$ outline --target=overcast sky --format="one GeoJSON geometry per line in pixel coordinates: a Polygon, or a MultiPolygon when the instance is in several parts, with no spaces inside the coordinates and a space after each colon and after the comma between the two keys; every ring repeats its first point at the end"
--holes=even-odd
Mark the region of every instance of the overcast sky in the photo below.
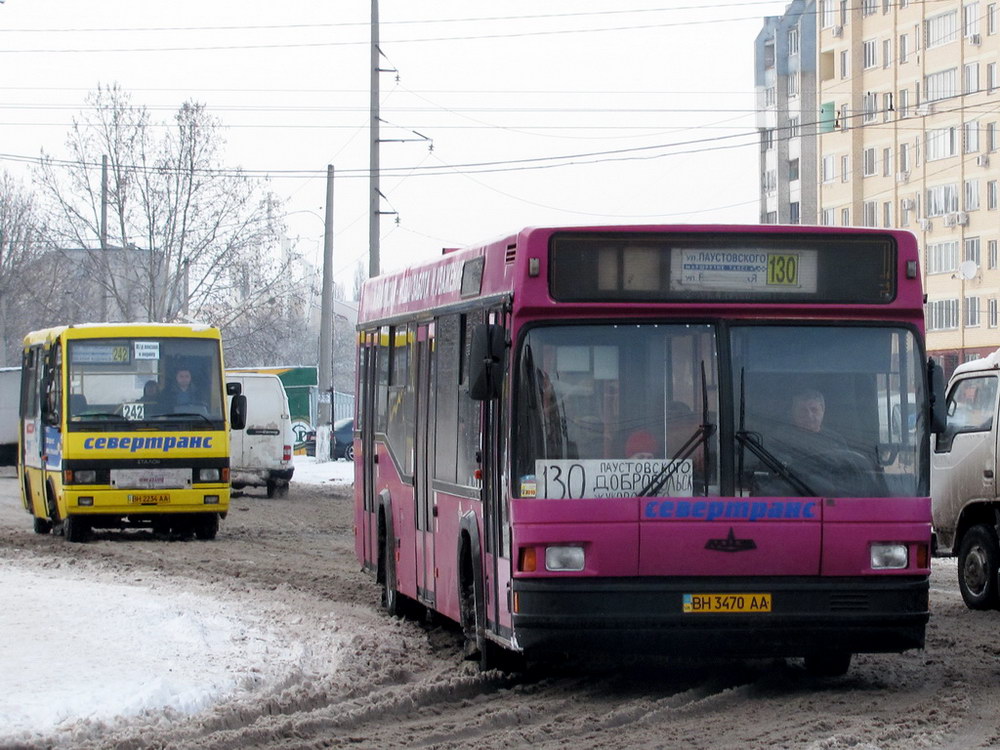
{"type": "MultiPolygon", "coordinates": [[[[530,225],[726,222],[757,222],[757,155],[753,108],[753,42],[766,16],[782,13],[784,2],[554,0],[509,2],[380,0],[382,67],[396,71],[381,73],[382,139],[400,140],[381,146],[383,210],[398,212],[382,218],[382,269],[386,270],[530,225]]],[[[0,7],[0,78],[5,112],[0,118],[0,167],[23,175],[24,162],[10,157],[64,156],[67,125],[99,84],[119,84],[164,123],[184,100],[200,101],[226,125],[226,165],[270,175],[272,189],[287,202],[289,234],[309,260],[321,259],[326,164],[335,165],[335,263],[338,280],[349,289],[357,261],[368,262],[369,0],[169,0],[6,0],[0,7]]]]}

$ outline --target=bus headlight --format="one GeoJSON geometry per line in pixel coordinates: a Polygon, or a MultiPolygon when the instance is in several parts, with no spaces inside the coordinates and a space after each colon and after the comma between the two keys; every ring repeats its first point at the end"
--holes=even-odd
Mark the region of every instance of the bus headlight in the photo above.
{"type": "Polygon", "coordinates": [[[551,546],[546,548],[545,555],[545,566],[547,571],[580,571],[584,570],[585,556],[582,546],[551,546]]]}
{"type": "Polygon", "coordinates": [[[63,473],[63,479],[65,484],[97,484],[97,470],[79,470],[66,469],[63,473]]]}
{"type": "Polygon", "coordinates": [[[220,481],[220,470],[217,468],[203,468],[198,470],[198,482],[216,482],[220,481]]]}
{"type": "Polygon", "coordinates": [[[875,543],[870,546],[870,560],[872,569],[905,569],[908,565],[908,549],[906,544],[898,543],[875,543]]]}

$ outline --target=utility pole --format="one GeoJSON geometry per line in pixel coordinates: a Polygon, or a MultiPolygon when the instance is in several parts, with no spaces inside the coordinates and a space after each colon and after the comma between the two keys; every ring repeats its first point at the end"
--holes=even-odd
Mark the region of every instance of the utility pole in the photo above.
{"type": "MultiPolygon", "coordinates": [[[[108,185],[108,155],[102,155],[101,202],[100,245],[101,255],[101,264],[106,272],[110,271],[111,265],[108,259],[107,252],[108,185]]],[[[100,299],[100,320],[108,323],[108,304],[107,293],[102,282],[99,287],[100,299]]]]}
{"type": "Polygon", "coordinates": [[[323,282],[321,298],[320,341],[319,354],[319,379],[320,389],[329,395],[329,401],[321,398],[319,406],[319,422],[320,426],[332,423],[333,391],[332,365],[333,327],[333,209],[334,187],[334,165],[328,165],[327,172],[323,275],[323,282]]]}
{"type": "Polygon", "coordinates": [[[370,99],[370,199],[369,222],[369,279],[378,276],[380,272],[380,201],[381,197],[379,179],[380,162],[379,157],[380,133],[379,103],[380,91],[379,85],[380,65],[378,0],[371,0],[370,99]]]}

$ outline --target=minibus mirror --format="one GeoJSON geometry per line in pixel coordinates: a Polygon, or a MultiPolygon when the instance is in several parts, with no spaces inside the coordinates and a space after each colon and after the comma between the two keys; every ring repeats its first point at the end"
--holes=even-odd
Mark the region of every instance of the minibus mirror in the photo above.
{"type": "Polygon", "coordinates": [[[230,411],[230,423],[231,429],[240,430],[244,429],[246,425],[247,409],[247,400],[245,395],[239,394],[233,395],[230,411]]]}
{"type": "Polygon", "coordinates": [[[947,424],[947,415],[944,377],[943,368],[933,359],[929,358],[927,363],[928,381],[930,392],[930,425],[932,433],[937,434],[944,432],[947,424]]]}
{"type": "Polygon", "coordinates": [[[242,384],[237,382],[226,382],[226,396],[236,396],[242,394],[242,384]]]}
{"type": "Polygon", "coordinates": [[[503,327],[493,324],[478,324],[473,330],[470,352],[469,371],[469,392],[472,399],[482,401],[499,398],[501,394],[506,348],[506,340],[503,327]]]}

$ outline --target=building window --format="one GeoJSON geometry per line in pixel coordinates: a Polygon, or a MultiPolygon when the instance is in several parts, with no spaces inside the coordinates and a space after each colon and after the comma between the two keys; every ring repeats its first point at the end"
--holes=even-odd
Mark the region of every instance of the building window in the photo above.
{"type": "Polygon", "coordinates": [[[988,250],[988,268],[992,270],[998,268],[998,241],[994,239],[995,240],[988,240],[987,244],[988,250]]]}
{"type": "Polygon", "coordinates": [[[903,118],[907,117],[909,114],[909,93],[908,89],[901,89],[898,93],[898,117],[903,118]]]}
{"type": "Polygon", "coordinates": [[[789,181],[795,181],[800,178],[799,171],[799,159],[796,158],[789,161],[788,164],[788,177],[789,181]]]}
{"type": "Polygon", "coordinates": [[[799,93],[799,77],[797,73],[788,74],[787,81],[787,92],[789,97],[796,97],[799,93]]]}
{"type": "Polygon", "coordinates": [[[883,202],[883,228],[890,228],[893,226],[892,217],[892,202],[883,202]]]}
{"type": "Polygon", "coordinates": [[[990,36],[996,33],[998,28],[997,21],[997,3],[989,3],[986,10],[987,32],[990,36]]]}
{"type": "Polygon", "coordinates": [[[908,175],[910,168],[910,145],[907,143],[899,143],[899,173],[908,175]]]}
{"type": "Polygon", "coordinates": [[[841,208],[841,226],[850,226],[850,208],[841,208]]]}
{"type": "Polygon", "coordinates": [[[997,180],[991,180],[987,182],[987,206],[988,210],[996,210],[998,207],[998,185],[997,180]]]}
{"type": "Polygon", "coordinates": [[[956,69],[950,69],[927,75],[925,78],[925,89],[924,94],[926,101],[930,102],[955,96],[958,93],[956,83],[956,69]]]}
{"type": "Polygon", "coordinates": [[[997,77],[997,63],[991,62],[986,64],[986,88],[988,93],[992,93],[997,87],[998,80],[997,77]]]}
{"type": "Polygon", "coordinates": [[[892,176],[892,148],[884,148],[882,156],[883,168],[882,172],[883,176],[892,176]]]}
{"type": "Polygon", "coordinates": [[[877,67],[877,42],[874,40],[863,41],[863,68],[867,70],[877,67]]]}
{"type": "Polygon", "coordinates": [[[910,217],[914,210],[913,199],[900,199],[900,209],[899,213],[900,217],[900,226],[905,227],[910,226],[910,217]]]}
{"type": "Polygon", "coordinates": [[[925,40],[924,47],[928,49],[958,40],[958,13],[956,9],[929,18],[924,22],[925,40]]]}
{"type": "Polygon", "coordinates": [[[798,115],[793,117],[789,117],[787,126],[789,138],[796,138],[800,137],[800,119],[798,115]]]}
{"type": "Polygon", "coordinates": [[[848,78],[850,74],[849,55],[849,50],[842,50],[840,53],[840,78],[844,79],[848,78]]]}
{"type": "Polygon", "coordinates": [[[836,25],[836,13],[838,0],[821,0],[821,20],[822,28],[829,28],[836,25]]]}
{"type": "Polygon", "coordinates": [[[929,302],[927,306],[927,330],[952,330],[958,328],[958,299],[947,299],[929,302]]]}
{"type": "Polygon", "coordinates": [[[874,147],[864,148],[863,157],[863,175],[866,177],[877,175],[877,167],[876,150],[874,147]]]}
{"type": "Polygon", "coordinates": [[[764,89],[764,107],[774,107],[777,101],[776,94],[776,89],[773,85],[764,89]]]}
{"type": "Polygon", "coordinates": [[[963,28],[965,37],[969,37],[980,33],[980,25],[979,2],[968,2],[963,7],[963,28]]]}
{"type": "Polygon", "coordinates": [[[863,16],[868,16],[876,14],[878,5],[877,0],[863,0],[862,5],[862,10],[863,16]]]}
{"type": "Polygon", "coordinates": [[[972,237],[964,239],[964,260],[973,262],[978,267],[981,263],[980,238],[976,237],[972,237]]]}
{"type": "Polygon", "coordinates": [[[863,102],[863,123],[869,123],[875,121],[877,116],[878,96],[875,92],[869,92],[864,95],[863,102]]]}
{"type": "Polygon", "coordinates": [[[925,142],[925,160],[932,161],[958,155],[958,140],[956,127],[949,127],[927,131],[925,142]]]}
{"type": "Polygon", "coordinates": [[[892,39],[883,40],[883,54],[882,67],[887,68],[891,67],[892,61],[892,39]]]}
{"type": "Polygon", "coordinates": [[[979,125],[978,121],[971,121],[963,123],[963,150],[966,154],[979,152],[980,148],[979,137],[979,125]]]}
{"type": "Polygon", "coordinates": [[[863,210],[863,218],[862,225],[868,227],[874,227],[878,226],[877,213],[878,209],[878,205],[876,201],[865,201],[862,206],[863,210]]]}
{"type": "Polygon", "coordinates": [[[821,217],[821,221],[822,225],[827,226],[833,226],[835,222],[835,209],[823,209],[821,217]]]}
{"type": "Polygon", "coordinates": [[[823,156],[822,167],[822,181],[825,183],[832,183],[835,179],[835,157],[831,155],[823,156]]]}
{"type": "Polygon", "coordinates": [[[842,155],[841,158],[841,182],[847,182],[850,178],[850,159],[849,155],[842,155]]]}
{"type": "Polygon", "coordinates": [[[904,64],[907,62],[909,53],[909,35],[904,33],[899,36],[898,47],[898,58],[899,64],[904,64]]]}
{"type": "Polygon", "coordinates": [[[975,179],[965,181],[964,186],[964,203],[966,211],[974,211],[980,209],[979,190],[979,181],[975,179]]]}
{"type": "Polygon", "coordinates": [[[799,31],[797,27],[795,28],[789,29],[787,38],[788,46],[788,54],[791,56],[799,54],[799,31]]]}
{"type": "Polygon", "coordinates": [[[963,93],[977,93],[979,90],[979,62],[966,64],[964,67],[963,84],[963,93]]]}
{"type": "Polygon", "coordinates": [[[966,297],[964,301],[965,311],[965,327],[978,327],[980,324],[980,318],[979,297],[966,297]]]}
{"type": "Polygon", "coordinates": [[[996,150],[997,142],[997,130],[996,125],[998,124],[994,121],[986,124],[986,150],[989,152],[996,150]]]}
{"type": "Polygon", "coordinates": [[[988,301],[988,326],[991,328],[997,328],[998,324],[998,307],[996,298],[990,298],[988,301]]]}
{"type": "Polygon", "coordinates": [[[761,138],[762,150],[767,151],[772,149],[774,145],[774,133],[773,129],[768,128],[761,130],[761,138]]]}
{"type": "Polygon", "coordinates": [[[957,269],[958,261],[958,241],[948,241],[946,242],[932,243],[928,245],[926,249],[927,259],[927,270],[928,274],[951,273],[957,269]]]}
{"type": "Polygon", "coordinates": [[[959,210],[959,199],[957,185],[953,184],[947,184],[945,185],[940,185],[927,189],[926,194],[926,216],[931,217],[940,216],[947,213],[955,212],[959,210]]]}
{"type": "Polygon", "coordinates": [[[791,202],[789,205],[789,222],[792,224],[800,224],[800,206],[799,202],[791,202]]]}

